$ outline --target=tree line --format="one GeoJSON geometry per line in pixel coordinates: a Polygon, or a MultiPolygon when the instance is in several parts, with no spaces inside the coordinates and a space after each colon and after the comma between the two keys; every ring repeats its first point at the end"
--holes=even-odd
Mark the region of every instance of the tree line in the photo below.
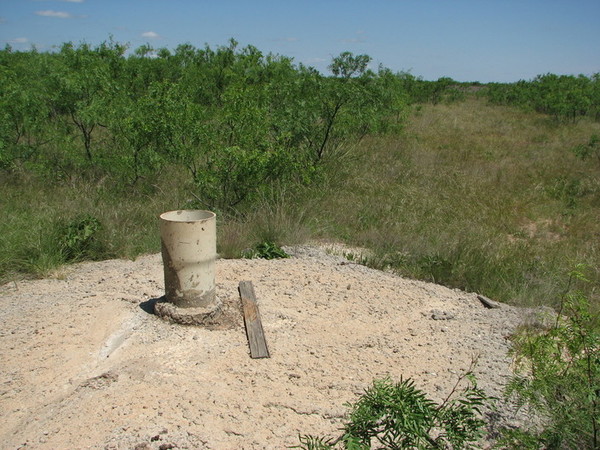
{"type": "Polygon", "coordinates": [[[489,83],[483,92],[492,103],[506,105],[513,105],[552,116],[558,122],[574,122],[580,118],[586,116],[596,120],[600,120],[600,72],[589,77],[584,75],[557,75],[549,73],[543,75],[539,75],[532,80],[521,80],[515,83],[489,83]]]}
{"type": "Polygon", "coordinates": [[[0,75],[3,80],[0,97],[0,170],[6,173],[32,172],[55,181],[66,180],[84,173],[88,176],[112,176],[121,183],[134,185],[167,167],[177,167],[183,179],[193,184],[197,196],[207,207],[223,210],[233,210],[273,182],[310,182],[318,173],[323,161],[345,152],[349,144],[369,134],[389,132],[400,129],[410,103],[429,101],[436,104],[445,97],[454,98],[459,92],[449,77],[430,83],[407,73],[394,73],[387,68],[369,69],[370,57],[345,52],[332,59],[328,76],[284,56],[263,53],[252,45],[241,48],[233,38],[225,46],[197,48],[187,43],[172,50],[141,46],[127,55],[128,46],[111,40],[97,45],[65,43],[56,52],[14,51],[8,46],[0,52],[0,75]]]}

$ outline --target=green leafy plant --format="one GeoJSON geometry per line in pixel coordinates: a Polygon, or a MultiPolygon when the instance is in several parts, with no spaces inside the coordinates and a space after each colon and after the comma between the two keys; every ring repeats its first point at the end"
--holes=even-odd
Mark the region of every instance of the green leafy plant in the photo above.
{"type": "Polygon", "coordinates": [[[274,243],[269,241],[265,241],[258,244],[252,249],[248,249],[244,251],[242,256],[249,259],[258,258],[266,259],[268,260],[282,258],[288,258],[289,256],[281,247],[274,243]]]}
{"type": "Polygon", "coordinates": [[[96,237],[101,228],[101,222],[96,218],[90,215],[86,215],[75,219],[59,227],[59,241],[60,252],[66,262],[76,261],[88,258],[94,259],[98,252],[96,237]]]}
{"type": "Polygon", "coordinates": [[[551,325],[545,328],[527,327],[514,338],[513,350],[516,366],[516,374],[509,383],[506,393],[507,397],[515,398],[523,405],[527,405],[545,421],[541,430],[520,430],[516,432],[508,432],[505,436],[505,442],[513,448],[584,448],[597,449],[600,445],[600,322],[598,314],[592,313],[588,299],[581,291],[572,287],[577,282],[586,282],[582,266],[578,266],[570,275],[566,293],[562,298],[558,314],[551,325]]]}
{"type": "Polygon", "coordinates": [[[574,154],[579,158],[583,160],[590,158],[595,158],[600,165],[600,136],[594,133],[590,138],[587,144],[581,144],[577,146],[573,149],[574,154]]]}
{"type": "Polygon", "coordinates": [[[467,448],[480,437],[484,423],[480,409],[489,399],[477,385],[473,374],[469,371],[460,378],[446,399],[439,404],[428,398],[424,392],[416,388],[412,379],[405,379],[395,383],[388,378],[374,381],[372,386],[353,404],[346,405],[350,408],[349,420],[344,426],[342,435],[336,439],[325,438],[306,435],[300,437],[300,445],[296,447],[308,450],[342,448],[349,449],[369,449],[373,447],[390,449],[413,448],[423,449],[444,448],[467,448]],[[465,379],[469,384],[457,395],[458,387],[465,379]]]}

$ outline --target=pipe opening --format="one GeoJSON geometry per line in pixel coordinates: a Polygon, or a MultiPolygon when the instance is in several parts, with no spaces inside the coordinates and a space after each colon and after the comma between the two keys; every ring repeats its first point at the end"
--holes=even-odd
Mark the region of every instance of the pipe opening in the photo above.
{"type": "Polygon", "coordinates": [[[203,210],[176,210],[163,213],[160,215],[160,219],[163,220],[173,222],[195,222],[205,220],[212,219],[217,216],[214,212],[203,210]]]}

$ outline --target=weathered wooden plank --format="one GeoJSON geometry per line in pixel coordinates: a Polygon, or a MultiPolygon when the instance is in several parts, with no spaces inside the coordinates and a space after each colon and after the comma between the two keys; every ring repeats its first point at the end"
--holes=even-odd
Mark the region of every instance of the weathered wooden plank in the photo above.
{"type": "Polygon", "coordinates": [[[477,294],[477,296],[481,303],[486,307],[491,309],[492,308],[500,308],[501,304],[490,299],[482,295],[477,294]]]}
{"type": "Polygon", "coordinates": [[[250,348],[250,353],[252,358],[268,358],[270,357],[265,338],[259,311],[253,286],[251,281],[241,281],[239,284],[239,292],[241,300],[247,337],[250,348]]]}

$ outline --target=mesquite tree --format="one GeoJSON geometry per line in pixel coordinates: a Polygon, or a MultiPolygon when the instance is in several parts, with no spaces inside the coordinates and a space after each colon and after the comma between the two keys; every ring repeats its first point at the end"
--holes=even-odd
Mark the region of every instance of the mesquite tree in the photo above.
{"type": "Polygon", "coordinates": [[[167,166],[181,168],[182,180],[190,185],[195,197],[211,208],[233,212],[252,201],[273,183],[309,183],[328,161],[347,152],[354,142],[369,134],[392,130],[403,121],[406,99],[400,78],[389,71],[372,72],[368,67],[370,57],[346,52],[333,59],[330,68],[333,76],[326,76],[309,67],[294,64],[291,58],[264,53],[252,46],[240,48],[234,39],[227,46],[195,48],[189,44],[180,45],[173,51],[142,46],[125,57],[127,47],[111,41],[97,45],[65,43],[56,53],[0,51],[1,70],[6,80],[0,93],[1,139],[0,167],[6,168],[21,160],[24,169],[46,174],[108,176],[130,185],[139,185],[140,180],[158,173],[167,166]]]}

